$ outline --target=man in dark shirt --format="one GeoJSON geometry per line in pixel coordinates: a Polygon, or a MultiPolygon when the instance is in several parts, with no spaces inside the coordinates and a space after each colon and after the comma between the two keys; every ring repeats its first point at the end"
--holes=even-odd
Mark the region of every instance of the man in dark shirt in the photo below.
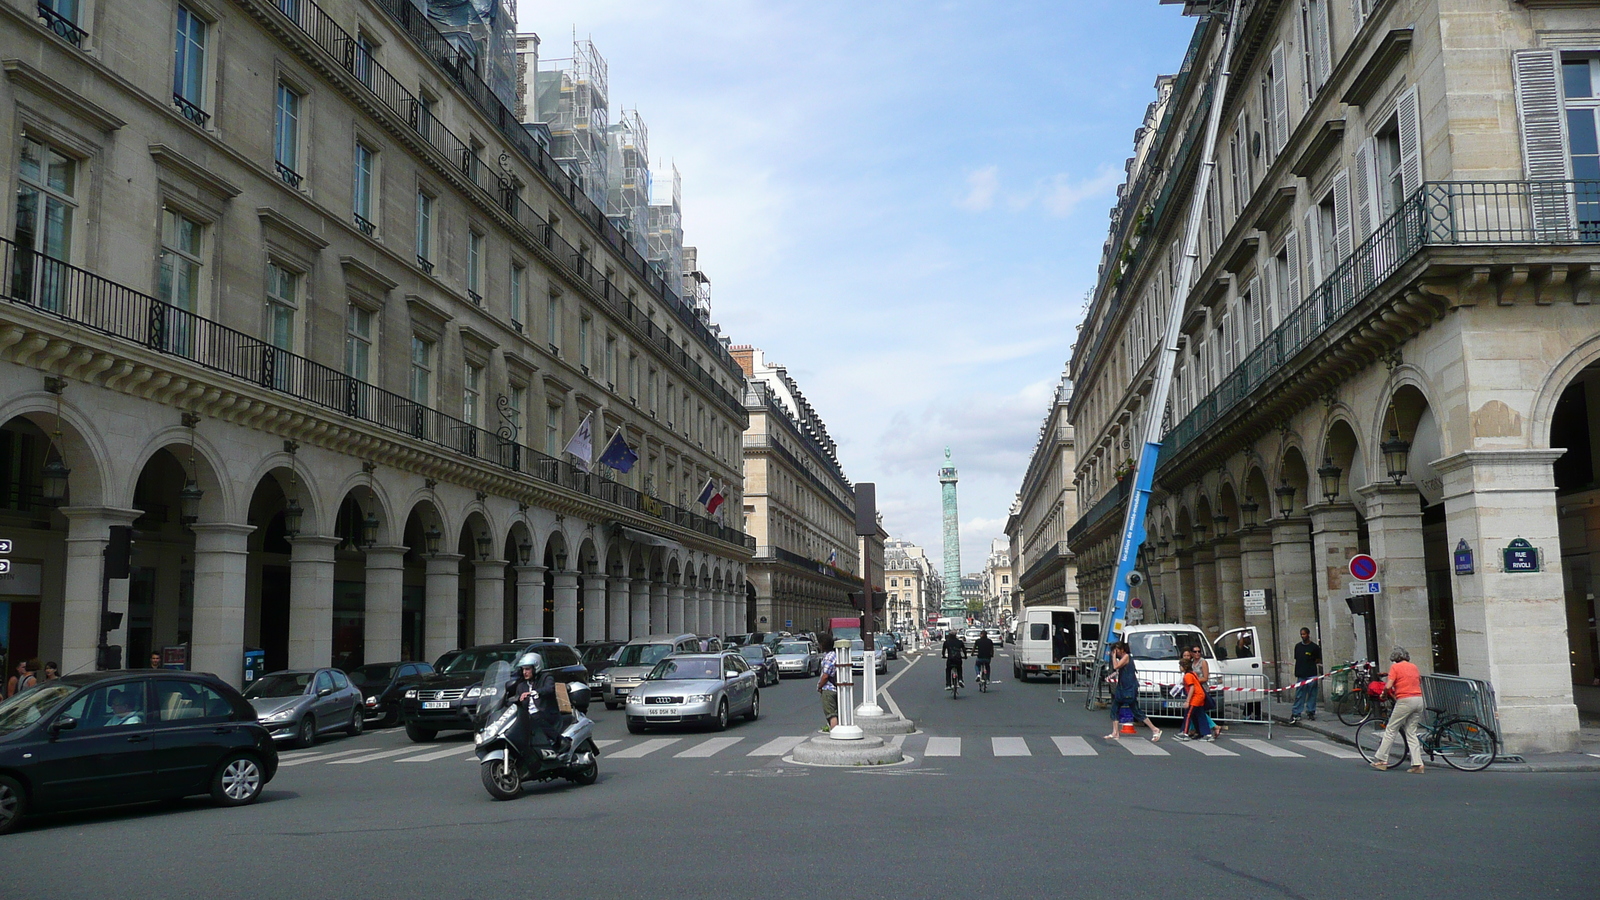
{"type": "MultiPolygon", "coordinates": [[[[1294,675],[1297,682],[1316,677],[1321,674],[1322,654],[1320,646],[1312,641],[1309,628],[1300,629],[1301,641],[1293,647],[1294,675]]],[[[1316,721],[1316,705],[1320,684],[1314,681],[1296,688],[1290,724],[1298,723],[1303,713],[1306,719],[1316,721]]]]}
{"type": "Polygon", "coordinates": [[[994,653],[994,643],[988,636],[988,632],[984,631],[975,642],[974,650],[976,658],[975,669],[975,674],[981,673],[984,679],[990,678],[991,664],[994,653]]]}

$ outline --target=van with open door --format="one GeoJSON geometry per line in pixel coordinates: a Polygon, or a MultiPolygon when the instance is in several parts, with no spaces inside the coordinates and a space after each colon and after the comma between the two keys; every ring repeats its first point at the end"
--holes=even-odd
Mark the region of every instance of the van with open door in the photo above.
{"type": "MultiPolygon", "coordinates": [[[[1200,626],[1177,623],[1129,625],[1124,629],[1123,640],[1127,641],[1140,678],[1140,706],[1148,714],[1182,716],[1187,701],[1167,696],[1163,686],[1182,682],[1179,660],[1183,649],[1199,645],[1213,675],[1263,675],[1259,635],[1254,625],[1221,632],[1214,641],[1207,638],[1200,626]]],[[[1269,680],[1262,687],[1272,687],[1269,680]]]]}
{"type": "Polygon", "coordinates": [[[1079,610],[1064,606],[1035,606],[1023,608],[1019,621],[1018,637],[1012,653],[1014,676],[1019,682],[1035,676],[1059,677],[1064,665],[1070,671],[1077,672],[1080,651],[1079,636],[1079,610]]]}

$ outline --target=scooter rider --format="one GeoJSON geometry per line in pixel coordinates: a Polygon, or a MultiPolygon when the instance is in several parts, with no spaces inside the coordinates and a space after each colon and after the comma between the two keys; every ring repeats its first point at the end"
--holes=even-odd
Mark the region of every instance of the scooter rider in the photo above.
{"type": "Polygon", "coordinates": [[[546,671],[543,655],[535,651],[528,651],[521,655],[517,662],[520,674],[507,686],[507,692],[518,704],[519,714],[524,720],[530,748],[534,745],[536,737],[542,736],[550,747],[560,747],[562,716],[556,699],[554,674],[546,671]]]}

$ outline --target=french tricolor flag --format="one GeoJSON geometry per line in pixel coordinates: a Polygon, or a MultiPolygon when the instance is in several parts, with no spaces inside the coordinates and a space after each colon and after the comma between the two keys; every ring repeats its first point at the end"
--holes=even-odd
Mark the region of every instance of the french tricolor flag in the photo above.
{"type": "Polygon", "coordinates": [[[713,479],[708,478],[697,500],[707,511],[708,515],[715,513],[725,500],[725,496],[717,487],[713,479]]]}

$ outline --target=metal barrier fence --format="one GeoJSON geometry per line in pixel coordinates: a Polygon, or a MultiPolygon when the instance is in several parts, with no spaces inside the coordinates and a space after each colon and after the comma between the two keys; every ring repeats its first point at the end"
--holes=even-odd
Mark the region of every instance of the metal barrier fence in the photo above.
{"type": "Polygon", "coordinates": [[[1498,720],[1496,700],[1492,685],[1486,681],[1450,675],[1430,674],[1422,676],[1426,710],[1441,719],[1460,717],[1470,718],[1492,730],[1495,736],[1497,747],[1503,747],[1498,720]]]}
{"type": "MultiPolygon", "coordinates": [[[[1269,686],[1267,676],[1260,674],[1225,674],[1213,673],[1207,685],[1207,692],[1216,700],[1216,708],[1208,713],[1214,722],[1229,724],[1239,723],[1265,725],[1270,740],[1272,720],[1269,711],[1269,686]]],[[[1141,672],[1138,708],[1149,717],[1183,718],[1187,711],[1187,699],[1170,697],[1169,687],[1182,682],[1177,672],[1141,672]]]]}

